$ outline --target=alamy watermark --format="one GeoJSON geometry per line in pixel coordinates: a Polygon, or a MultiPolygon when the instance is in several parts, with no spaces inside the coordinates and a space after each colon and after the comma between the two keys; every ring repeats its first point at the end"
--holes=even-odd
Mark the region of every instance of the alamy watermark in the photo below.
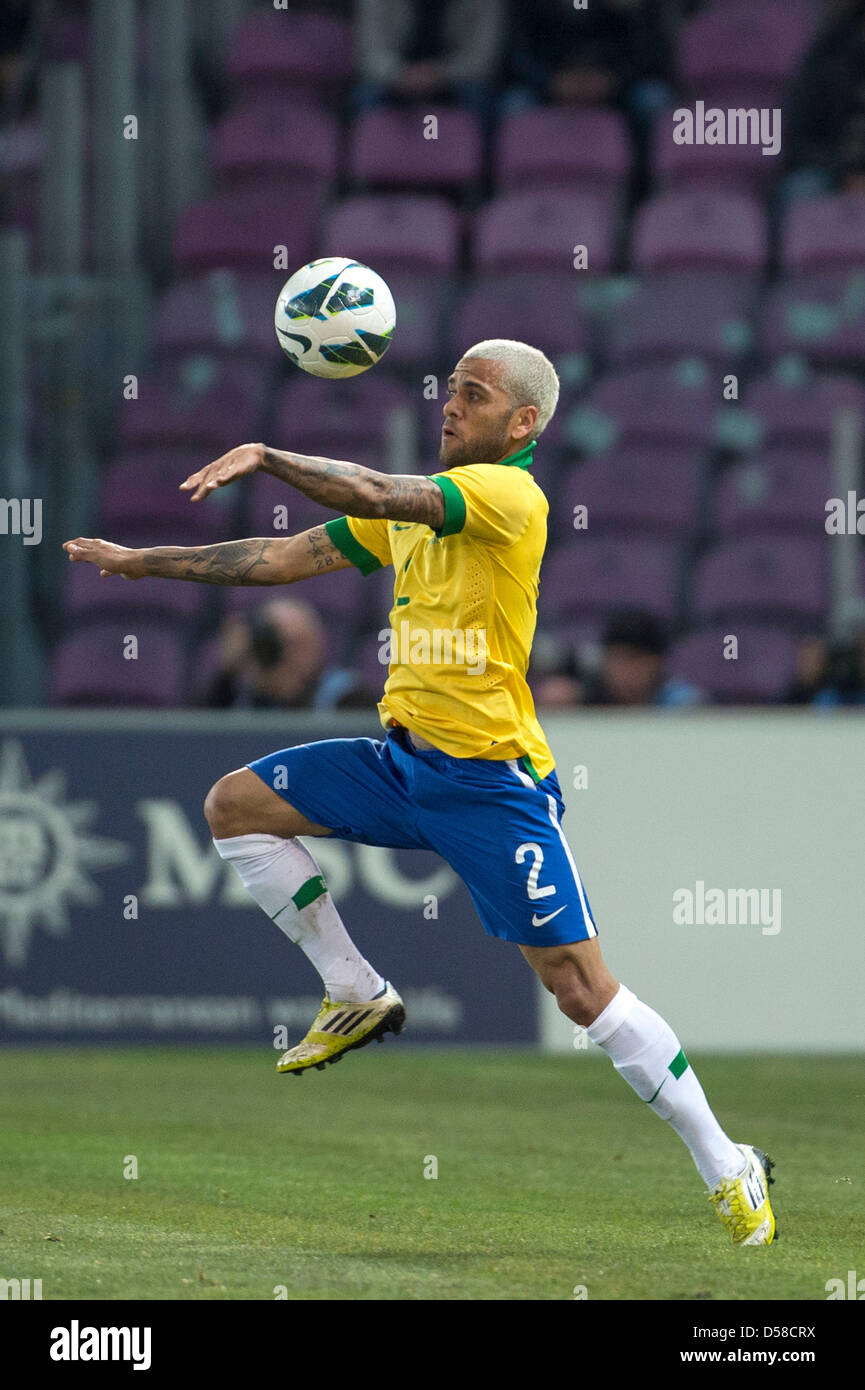
{"type": "Polygon", "coordinates": [[[693,110],[680,107],[673,112],[673,141],[678,145],[760,145],[764,156],[776,156],[781,149],[781,108],[744,108],[726,109],[711,107],[707,109],[704,101],[697,101],[693,110]]]}
{"type": "Polygon", "coordinates": [[[776,935],[781,929],[781,889],[707,888],[703,880],[697,880],[694,889],[680,888],[673,892],[673,920],[676,925],[760,925],[763,935],[776,935]]]}
{"type": "Polygon", "coordinates": [[[36,545],[42,542],[42,498],[0,498],[0,534],[21,536],[24,545],[36,545]]]}
{"type": "Polygon", "coordinates": [[[483,674],[486,668],[486,634],[484,629],[412,628],[408,620],[403,620],[397,629],[389,627],[379,631],[379,661],[384,665],[446,665],[465,668],[472,675],[483,674]]]}

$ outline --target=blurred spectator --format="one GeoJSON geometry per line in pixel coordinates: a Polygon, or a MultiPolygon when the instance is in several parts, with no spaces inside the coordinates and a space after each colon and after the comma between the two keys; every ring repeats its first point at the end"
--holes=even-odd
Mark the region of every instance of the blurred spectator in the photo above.
{"type": "Polygon", "coordinates": [[[385,101],[408,101],[450,97],[471,108],[483,120],[488,114],[505,24],[505,0],[357,0],[356,21],[357,70],[361,79],[355,92],[355,107],[360,111],[385,101]]]}
{"type": "Polygon", "coordinates": [[[584,9],[574,9],[573,0],[535,0],[530,4],[514,4],[508,42],[508,81],[515,85],[506,102],[511,109],[522,104],[553,102],[571,105],[617,105],[644,123],[670,102],[670,49],[664,19],[664,0],[594,0],[584,9]]]}
{"type": "Polygon", "coordinates": [[[788,175],[784,188],[784,201],[849,185],[848,176],[865,171],[865,0],[836,0],[832,14],[816,37],[788,91],[784,120],[788,175]]]}
{"type": "Polygon", "coordinates": [[[575,705],[632,707],[637,706],[683,706],[703,703],[707,697],[702,691],[686,682],[667,675],[664,670],[668,639],[663,626],[654,615],[642,609],[625,609],[612,616],[603,635],[600,665],[596,670],[582,669],[574,656],[567,657],[557,671],[543,678],[538,685],[535,692],[538,705],[547,708],[567,708],[575,705]]]}
{"type": "Polygon", "coordinates": [[[291,708],[320,709],[369,707],[378,697],[361,688],[353,672],[325,665],[326,641],[324,626],[314,609],[307,603],[294,600],[276,600],[265,604],[250,617],[230,616],[224,620],[220,634],[220,665],[199,702],[217,708],[291,708]]]}
{"type": "Polygon", "coordinates": [[[820,637],[812,636],[804,640],[798,652],[796,674],[786,697],[787,703],[806,704],[824,708],[865,705],[865,598],[856,598],[842,612],[835,638],[827,642],[820,637]]]}

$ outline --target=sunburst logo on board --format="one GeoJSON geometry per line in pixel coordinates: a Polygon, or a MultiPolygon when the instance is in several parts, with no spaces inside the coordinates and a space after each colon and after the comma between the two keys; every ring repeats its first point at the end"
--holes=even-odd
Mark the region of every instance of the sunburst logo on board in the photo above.
{"type": "Polygon", "coordinates": [[[91,800],[68,800],[65,772],[55,769],[35,779],[30,774],[21,743],[7,739],[0,750],[0,959],[11,969],[25,966],[34,929],[41,928],[56,939],[69,933],[68,904],[97,904],[103,896],[90,874],[128,860],[131,851],[126,844],[89,833],[98,813],[98,804],[91,800]]]}

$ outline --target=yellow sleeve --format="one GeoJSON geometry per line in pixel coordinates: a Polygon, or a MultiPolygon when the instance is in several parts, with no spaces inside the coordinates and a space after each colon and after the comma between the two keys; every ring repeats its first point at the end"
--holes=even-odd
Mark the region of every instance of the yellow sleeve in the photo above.
{"type": "Polygon", "coordinates": [[[325,528],[335,546],[365,575],[392,563],[387,519],[364,519],[344,516],[325,523],[325,528]]]}
{"type": "Polygon", "coordinates": [[[493,545],[508,546],[521,537],[526,528],[535,500],[521,471],[514,467],[491,464],[459,466],[434,477],[445,495],[445,522],[437,534],[444,536],[464,532],[493,545]]]}

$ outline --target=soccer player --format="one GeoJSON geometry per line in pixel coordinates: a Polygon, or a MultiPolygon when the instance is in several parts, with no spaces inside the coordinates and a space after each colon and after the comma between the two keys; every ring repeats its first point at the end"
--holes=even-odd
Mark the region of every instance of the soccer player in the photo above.
{"type": "Polygon", "coordinates": [[[94,562],[105,575],[160,576],[227,585],[282,585],[354,565],[366,576],[386,565],[394,570],[390,672],[379,709],[386,738],[335,739],[279,750],[219,779],[206,797],[205,812],[218,853],[232,864],[255,901],[309,959],[325,983],[325,1000],[306,1037],[280,1058],[278,1071],[300,1075],[402,1027],[406,1013],[398,993],[357,950],[339,915],[315,859],[299,838],[333,836],[366,844],[436,850],[465,882],[487,933],[515,942],[567,1018],[582,1026],[644,1102],[673,1128],[687,1146],[734,1243],[770,1245],[776,1230],[768,1193],[772,1163],[759,1149],[730,1141],[716,1119],[677,1038],[665,1020],[610,974],[603,960],[589,901],[560,822],[564,808],[552,755],[536,717],[526,677],[535,625],[539,570],[546,541],[547,500],[530,473],[534,449],[558,402],[559,382],[553,366],[539,350],[517,341],[489,339],[464,353],[448,382],[440,449],[441,471],[431,476],[397,476],[342,462],[247,444],[235,448],[179,485],[197,502],[236,480],[263,470],[343,516],[293,537],[247,539],[196,548],[131,549],[84,537],[64,543],[71,560],[94,562]]]}

